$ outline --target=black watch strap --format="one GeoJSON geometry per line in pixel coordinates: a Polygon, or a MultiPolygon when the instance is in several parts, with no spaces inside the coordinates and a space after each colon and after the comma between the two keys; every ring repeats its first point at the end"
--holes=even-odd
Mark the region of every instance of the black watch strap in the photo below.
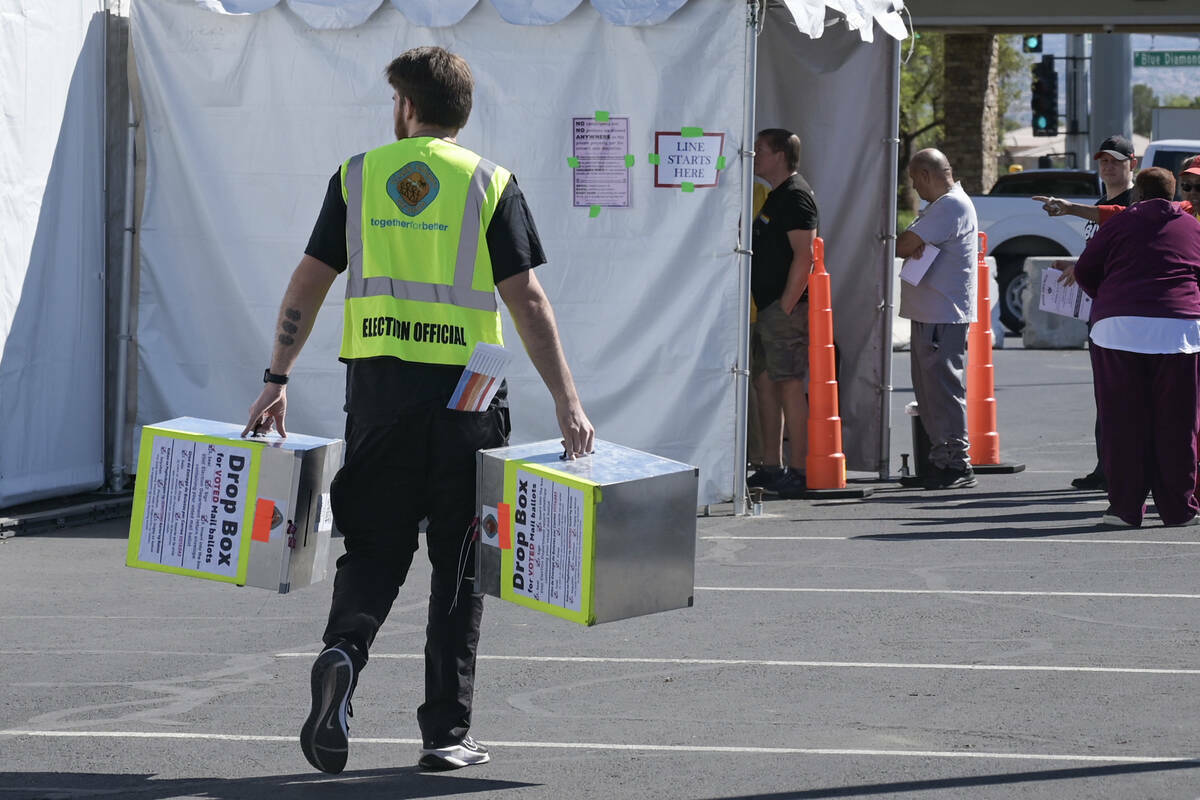
{"type": "Polygon", "coordinates": [[[264,383],[271,383],[283,385],[287,384],[289,379],[287,375],[274,374],[267,368],[264,372],[263,379],[264,383]]]}

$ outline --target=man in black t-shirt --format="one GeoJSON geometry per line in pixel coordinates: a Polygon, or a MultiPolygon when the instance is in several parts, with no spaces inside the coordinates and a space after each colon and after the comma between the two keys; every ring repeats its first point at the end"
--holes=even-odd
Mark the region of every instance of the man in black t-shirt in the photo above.
{"type": "Polygon", "coordinates": [[[812,250],[818,226],[818,213],[812,189],[797,171],[801,143],[797,135],[782,129],[768,129],[760,132],[755,141],[754,173],[773,186],[753,224],[751,289],[758,312],[757,328],[764,348],[766,370],[755,379],[762,433],[764,469],[749,478],[748,483],[784,497],[799,497],[807,490],[804,468],[807,446],[808,309],[806,288],[813,261],[812,250]],[[789,468],[782,466],[782,422],[786,422],[789,441],[789,468]]]}
{"type": "MultiPolygon", "coordinates": [[[[1102,142],[1094,156],[1105,191],[1104,195],[1091,206],[1079,204],[1053,197],[1035,196],[1033,200],[1043,202],[1043,209],[1051,216],[1072,215],[1088,220],[1084,230],[1084,240],[1090,240],[1100,225],[1100,205],[1128,206],[1133,204],[1134,178],[1137,168],[1137,163],[1132,142],[1120,133],[1108,137],[1102,142]]],[[[1072,480],[1071,485],[1075,488],[1085,490],[1106,490],[1107,484],[1099,458],[1101,436],[1100,423],[1097,415],[1095,434],[1098,459],[1095,467],[1090,473],[1072,480]]],[[[1058,281],[1068,286],[1074,284],[1074,262],[1064,262],[1054,264],[1063,272],[1058,281]]]]}
{"type": "MultiPolygon", "coordinates": [[[[432,569],[425,658],[425,697],[417,712],[423,742],[418,763],[425,769],[451,769],[490,761],[488,749],[469,735],[476,653],[482,612],[482,595],[474,593],[475,452],[507,442],[508,410],[499,396],[485,412],[458,411],[447,406],[473,345],[499,337],[499,319],[492,284],[505,302],[529,355],[554,399],[566,458],[592,451],[594,431],[582,407],[560,343],[552,309],[532,270],[546,260],[523,195],[509,173],[454,143],[471,110],[473,79],[465,60],[438,47],[424,47],[405,52],[388,66],[397,142],[354,157],[331,178],[317,224],[285,293],[265,388],[251,407],[244,435],[284,429],[287,377],[312,329],[316,314],[338,273],[349,271],[342,356],[347,365],[346,457],[329,491],[335,523],[344,536],[345,554],[338,559],[324,648],[311,669],[312,708],[300,732],[303,755],[319,771],[340,773],[347,762],[350,699],[373,642],[407,576],[418,542],[418,524],[427,519],[425,542],[432,569]],[[463,353],[425,347],[428,338],[399,334],[376,350],[366,349],[367,321],[380,311],[418,318],[456,321],[463,353]],[[364,213],[380,200],[383,178],[397,214],[458,222],[454,246],[433,247],[430,239],[413,239],[411,230],[448,231],[449,224],[363,227],[364,213]],[[486,256],[476,256],[479,231],[485,222],[486,256]]],[[[453,327],[425,322],[432,329],[453,327]]]]}

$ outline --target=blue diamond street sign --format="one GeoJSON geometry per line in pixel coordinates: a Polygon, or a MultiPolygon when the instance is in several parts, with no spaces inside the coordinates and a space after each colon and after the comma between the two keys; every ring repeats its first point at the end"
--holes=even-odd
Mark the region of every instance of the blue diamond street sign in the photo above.
{"type": "Polygon", "coordinates": [[[1134,56],[1134,66],[1139,67],[1200,67],[1200,51],[1167,51],[1135,51],[1134,56]]]}

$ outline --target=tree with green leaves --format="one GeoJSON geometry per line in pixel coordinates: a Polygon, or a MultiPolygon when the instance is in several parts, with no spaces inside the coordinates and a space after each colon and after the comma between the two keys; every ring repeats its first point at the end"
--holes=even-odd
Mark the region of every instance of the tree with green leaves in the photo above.
{"type": "Polygon", "coordinates": [[[941,145],[943,137],[944,114],[942,104],[944,85],[944,36],[940,34],[917,34],[912,39],[902,65],[900,79],[900,92],[898,185],[900,189],[899,204],[902,209],[916,210],[917,198],[907,178],[907,166],[913,153],[925,147],[941,145]]]}
{"type": "MultiPolygon", "coordinates": [[[[944,142],[944,80],[945,33],[918,33],[905,47],[901,69],[898,180],[898,203],[900,208],[915,211],[919,202],[907,179],[907,165],[913,153],[925,147],[941,147],[944,142]]],[[[1021,96],[1023,85],[1029,78],[1029,61],[1018,49],[1019,36],[999,36],[997,65],[999,126],[997,132],[999,137],[1021,125],[1006,119],[1008,111],[1021,96]]]]}

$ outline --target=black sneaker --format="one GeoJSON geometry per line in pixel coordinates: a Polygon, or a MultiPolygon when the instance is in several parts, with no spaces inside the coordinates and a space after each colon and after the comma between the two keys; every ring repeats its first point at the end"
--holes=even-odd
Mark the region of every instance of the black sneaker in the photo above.
{"type": "Polygon", "coordinates": [[[302,750],[309,763],[322,772],[337,774],[345,768],[348,752],[348,730],[347,717],[353,714],[350,710],[350,698],[356,681],[353,663],[349,655],[337,645],[323,651],[313,664],[311,675],[312,709],[301,730],[300,738],[302,750]]]}
{"type": "Polygon", "coordinates": [[[747,478],[746,484],[748,488],[767,488],[780,480],[785,471],[783,467],[762,467],[747,478]]]}
{"type": "Polygon", "coordinates": [[[1094,471],[1086,475],[1072,480],[1071,483],[1072,487],[1080,490],[1103,491],[1107,491],[1107,485],[1105,477],[1099,473],[1094,471]]]}
{"type": "Polygon", "coordinates": [[[422,748],[418,764],[423,769],[435,771],[443,771],[457,769],[468,766],[486,763],[490,761],[490,755],[488,749],[468,735],[460,743],[437,748],[422,748]]]}
{"type": "Polygon", "coordinates": [[[970,466],[962,470],[933,466],[931,472],[925,479],[924,488],[928,490],[967,488],[975,487],[978,481],[970,466]]]}
{"type": "Polygon", "coordinates": [[[779,497],[786,499],[796,499],[804,497],[807,491],[806,473],[797,470],[789,469],[783,478],[772,487],[779,497]]]}

